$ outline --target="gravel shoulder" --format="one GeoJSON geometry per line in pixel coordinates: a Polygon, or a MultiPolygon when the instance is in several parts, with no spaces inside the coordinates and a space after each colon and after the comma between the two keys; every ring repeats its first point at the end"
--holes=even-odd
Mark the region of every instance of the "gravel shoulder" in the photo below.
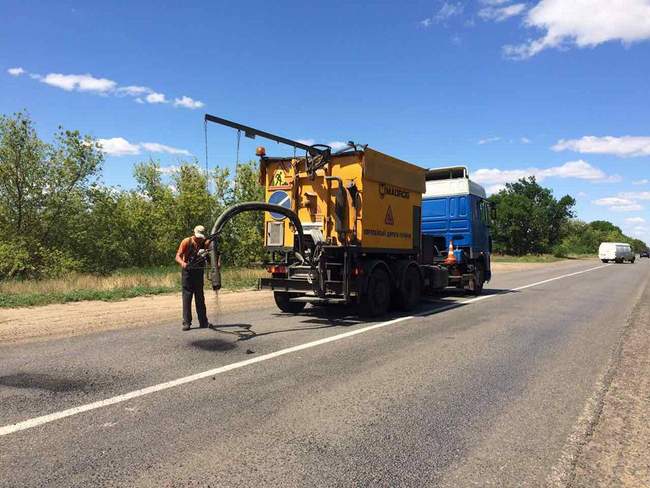
{"type": "Polygon", "coordinates": [[[632,313],[626,333],[614,365],[614,374],[602,400],[601,407],[574,464],[573,478],[568,485],[572,487],[614,487],[650,487],[650,285],[645,290],[640,300],[632,313]]]}
{"type": "MultiPolygon", "coordinates": [[[[141,297],[115,302],[90,301],[0,310],[0,342],[20,342],[38,339],[81,335],[93,332],[126,328],[143,327],[178,321],[180,326],[181,302],[180,293],[141,297]]],[[[273,298],[271,292],[261,291],[220,292],[217,299],[212,291],[206,289],[206,302],[209,317],[214,315],[217,311],[224,313],[234,312],[254,307],[259,308],[273,306],[273,298]]]]}
{"type": "MultiPolygon", "coordinates": [[[[0,342],[18,342],[55,337],[80,335],[98,331],[135,327],[142,327],[171,322],[180,321],[180,313],[181,301],[179,293],[134,298],[116,302],[88,301],[0,310],[0,342]]],[[[211,290],[206,289],[206,302],[208,306],[208,315],[213,317],[217,310],[221,313],[236,312],[256,308],[275,307],[271,292],[261,291],[220,292],[218,301],[211,290]]],[[[494,274],[517,272],[528,270],[560,268],[570,261],[549,263],[493,263],[492,269],[494,274]]]]}

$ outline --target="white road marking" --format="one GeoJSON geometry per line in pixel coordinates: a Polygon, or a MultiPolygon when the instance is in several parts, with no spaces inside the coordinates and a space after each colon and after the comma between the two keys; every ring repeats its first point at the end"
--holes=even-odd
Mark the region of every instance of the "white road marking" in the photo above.
{"type": "Polygon", "coordinates": [[[282,200],[277,204],[283,207],[285,203],[289,201],[290,197],[291,196],[287,194],[287,196],[282,200]]]}
{"type": "Polygon", "coordinates": [[[595,270],[610,266],[609,264],[605,264],[596,267],[568,274],[553,278],[530,284],[518,287],[512,289],[512,291],[518,291],[537,286],[554,281],[561,279],[578,275],[589,272],[595,270]]]}
{"type": "MultiPolygon", "coordinates": [[[[503,294],[495,294],[493,295],[484,295],[447,305],[428,312],[401,317],[325,338],[291,347],[257,357],[216,368],[188,376],[129,392],[121,395],[26,420],[0,427],[0,436],[3,436],[29,429],[65,418],[130,400],[186,384],[237,369],[314,347],[348,338],[360,334],[428,315],[499,296],[503,294]]],[[[610,265],[602,265],[511,289],[510,291],[518,291],[603,268],[610,265]]]]}

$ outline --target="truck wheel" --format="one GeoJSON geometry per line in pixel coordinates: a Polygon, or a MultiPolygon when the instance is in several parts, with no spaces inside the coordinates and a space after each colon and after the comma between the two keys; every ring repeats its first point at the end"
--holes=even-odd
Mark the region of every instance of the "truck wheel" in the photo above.
{"type": "Polygon", "coordinates": [[[291,302],[290,299],[301,295],[297,294],[294,294],[286,292],[274,292],[274,296],[275,302],[279,309],[284,312],[289,313],[296,314],[302,311],[305,307],[306,303],[302,302],[291,302]]]}
{"type": "Polygon", "coordinates": [[[632,264],[634,264],[635,260],[635,258],[632,258],[630,262],[632,264]]]}
{"type": "Polygon", "coordinates": [[[467,291],[472,294],[477,296],[481,294],[482,292],[485,280],[485,272],[483,264],[480,262],[475,266],[474,279],[474,289],[468,289],[467,291]]]}
{"type": "Polygon", "coordinates": [[[361,297],[360,310],[360,315],[367,317],[375,317],[383,315],[386,313],[390,304],[391,292],[391,287],[389,277],[386,271],[381,268],[376,268],[369,278],[367,288],[365,294],[361,297]]]}
{"type": "Polygon", "coordinates": [[[405,311],[411,310],[417,306],[421,297],[421,279],[418,271],[413,265],[408,267],[405,271],[401,287],[396,294],[396,304],[399,309],[405,311]]]}
{"type": "Polygon", "coordinates": [[[610,261],[607,259],[602,259],[600,260],[604,263],[608,263],[610,261]]]}

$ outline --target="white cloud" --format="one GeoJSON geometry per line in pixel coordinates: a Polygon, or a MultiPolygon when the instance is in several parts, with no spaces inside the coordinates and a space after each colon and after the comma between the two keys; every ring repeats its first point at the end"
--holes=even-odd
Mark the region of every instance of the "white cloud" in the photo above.
{"type": "Polygon", "coordinates": [[[116,138],[104,139],[98,139],[98,142],[101,148],[102,152],[109,155],[116,156],[135,155],[140,154],[140,149],[139,145],[130,143],[125,139],[121,137],[114,137],[116,138]]]}
{"type": "Polygon", "coordinates": [[[334,152],[347,148],[349,146],[347,142],[339,141],[333,141],[326,144],[331,147],[334,152]]]}
{"type": "Polygon", "coordinates": [[[7,71],[10,75],[15,76],[19,76],[25,73],[25,70],[21,67],[15,67],[13,68],[9,68],[7,71]]]}
{"type": "Polygon", "coordinates": [[[89,74],[78,75],[74,74],[67,75],[58,73],[50,73],[45,76],[40,78],[40,82],[68,91],[82,91],[93,92],[103,94],[113,91],[117,85],[115,81],[104,78],[97,78],[89,74]]]}
{"type": "Polygon", "coordinates": [[[650,180],[648,179],[642,179],[640,180],[636,180],[631,183],[634,185],[645,185],[649,183],[650,183],[650,180]]]}
{"type": "Polygon", "coordinates": [[[592,201],[592,203],[596,205],[603,206],[619,205],[620,206],[627,205],[631,205],[635,203],[632,200],[624,198],[618,197],[607,197],[592,201]]]}
{"type": "Polygon", "coordinates": [[[461,15],[464,9],[462,3],[458,2],[444,2],[440,9],[433,18],[437,21],[441,22],[446,20],[454,16],[461,15]]]}
{"type": "Polygon", "coordinates": [[[485,138],[478,141],[478,144],[481,145],[487,144],[500,141],[501,139],[501,137],[487,137],[489,138],[485,138]]]}
{"type": "Polygon", "coordinates": [[[143,99],[147,102],[151,104],[163,103],[167,103],[167,101],[165,95],[161,93],[153,92],[149,94],[143,99]]]}
{"type": "Polygon", "coordinates": [[[131,143],[127,140],[121,137],[106,139],[97,139],[103,153],[112,156],[138,155],[145,151],[152,153],[162,153],[176,155],[191,155],[190,151],[169,146],[163,144],[150,142],[138,143],[131,143]]]}
{"type": "MultiPolygon", "coordinates": [[[[335,152],[348,147],[348,143],[341,141],[332,141],[325,144],[331,147],[333,152],[335,152]]],[[[315,139],[309,138],[304,139],[299,139],[296,141],[305,145],[311,146],[317,143],[315,139]]]]}
{"type": "Polygon", "coordinates": [[[486,193],[489,195],[497,193],[502,190],[506,189],[506,188],[505,184],[497,184],[493,185],[489,185],[486,189],[486,193]]]}
{"type": "Polygon", "coordinates": [[[530,144],[532,142],[529,138],[525,137],[522,137],[520,140],[521,143],[524,144],[530,144]]]}
{"type": "Polygon", "coordinates": [[[179,106],[191,109],[195,109],[203,107],[204,103],[186,96],[182,96],[181,98],[174,98],[174,106],[177,107],[179,106]]]}
{"type": "Polygon", "coordinates": [[[421,20],[419,24],[426,28],[430,27],[434,23],[441,23],[455,16],[462,15],[464,8],[461,2],[449,2],[445,1],[440,8],[432,17],[421,20]]]}
{"type": "MultiPolygon", "coordinates": [[[[165,94],[156,91],[146,86],[135,85],[119,86],[117,82],[110,79],[96,77],[90,74],[71,74],[49,73],[44,76],[36,73],[28,73],[30,78],[55,87],[68,91],[90,92],[101,95],[111,95],[119,97],[133,97],[136,103],[165,104],[169,102],[165,94]]],[[[174,106],[192,109],[203,107],[204,103],[187,96],[174,99],[174,106]]],[[[21,68],[9,68],[8,73],[14,76],[19,76],[28,72],[21,68]]]]}
{"type": "Polygon", "coordinates": [[[507,183],[513,182],[525,177],[533,175],[536,170],[523,170],[519,169],[509,170],[504,170],[493,168],[486,168],[484,169],[479,169],[473,173],[472,179],[478,183],[488,185],[504,185],[507,183]]]}
{"type": "Polygon", "coordinates": [[[158,143],[145,142],[140,144],[143,149],[149,152],[160,153],[164,153],[178,155],[192,155],[188,150],[176,148],[158,143]]]}
{"type": "Polygon", "coordinates": [[[601,154],[608,154],[620,157],[629,157],[650,156],[650,137],[644,136],[625,136],[619,137],[607,136],[603,137],[591,136],[586,136],[579,139],[561,140],[551,148],[555,151],[569,150],[582,153],[601,154]]]}
{"type": "Polygon", "coordinates": [[[643,207],[639,204],[631,204],[627,205],[616,205],[609,207],[610,210],[618,212],[632,212],[639,211],[643,210],[643,207]]]}
{"type": "Polygon", "coordinates": [[[490,6],[480,9],[478,13],[479,17],[485,20],[493,20],[497,22],[501,22],[515,16],[522,14],[526,8],[526,4],[522,3],[519,3],[506,6],[490,6]]]}
{"type": "Polygon", "coordinates": [[[563,165],[542,170],[538,174],[538,178],[543,179],[547,177],[576,178],[594,181],[605,180],[609,178],[603,171],[582,160],[581,160],[564,163],[563,165]]]}
{"type": "Polygon", "coordinates": [[[620,196],[615,197],[608,197],[595,200],[592,203],[599,206],[607,206],[611,211],[622,212],[627,212],[638,211],[643,210],[643,206],[631,199],[620,196]]]}
{"type": "Polygon", "coordinates": [[[479,4],[480,3],[484,5],[493,6],[502,5],[509,2],[511,0],[479,0],[479,4]]]}
{"type": "Polygon", "coordinates": [[[646,191],[642,192],[623,192],[618,195],[622,197],[635,200],[640,200],[649,201],[650,199],[650,193],[649,191],[646,191]]]}
{"type": "Polygon", "coordinates": [[[627,45],[645,40],[650,39],[650,2],[645,0],[542,0],[526,14],[525,24],[528,28],[544,30],[544,35],[521,44],[504,46],[504,55],[516,59],[523,59],[531,57],[548,48],[562,48],[574,45],[580,48],[594,47],[606,42],[619,41],[627,45]]]}
{"type": "Polygon", "coordinates": [[[136,86],[132,85],[130,86],[120,87],[116,90],[118,94],[133,96],[138,96],[154,92],[150,88],[143,86],[136,86]]]}
{"type": "Polygon", "coordinates": [[[479,169],[473,173],[472,179],[478,183],[488,185],[504,185],[529,176],[535,176],[538,181],[542,181],[547,178],[575,178],[589,181],[593,183],[619,181],[620,177],[614,176],[609,176],[601,170],[582,160],[568,162],[562,165],[543,169],[533,167],[524,169],[501,170],[496,168],[488,169],[479,169]]]}
{"type": "Polygon", "coordinates": [[[633,217],[629,218],[627,218],[624,220],[628,223],[635,224],[642,224],[646,222],[646,221],[644,218],[640,217],[633,217]]]}

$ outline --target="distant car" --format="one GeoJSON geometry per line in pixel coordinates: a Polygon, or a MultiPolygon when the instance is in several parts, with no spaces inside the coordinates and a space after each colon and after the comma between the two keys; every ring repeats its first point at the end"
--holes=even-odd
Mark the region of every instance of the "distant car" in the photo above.
{"type": "Polygon", "coordinates": [[[646,257],[644,258],[650,258],[650,252],[649,250],[645,250],[640,252],[640,258],[646,257]]]}
{"type": "Polygon", "coordinates": [[[628,261],[634,264],[635,258],[635,254],[632,250],[630,245],[626,243],[604,242],[600,244],[598,254],[602,262],[606,263],[610,261],[614,261],[617,263],[623,263],[624,261],[628,261]]]}

